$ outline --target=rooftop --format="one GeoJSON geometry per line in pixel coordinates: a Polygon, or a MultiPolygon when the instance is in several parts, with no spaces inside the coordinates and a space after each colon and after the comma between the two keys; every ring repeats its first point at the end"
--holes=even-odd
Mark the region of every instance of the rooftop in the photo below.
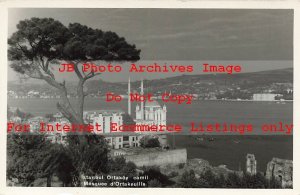
{"type": "Polygon", "coordinates": [[[157,101],[156,100],[152,100],[150,101],[146,101],[145,106],[146,107],[161,107],[157,101]]]}

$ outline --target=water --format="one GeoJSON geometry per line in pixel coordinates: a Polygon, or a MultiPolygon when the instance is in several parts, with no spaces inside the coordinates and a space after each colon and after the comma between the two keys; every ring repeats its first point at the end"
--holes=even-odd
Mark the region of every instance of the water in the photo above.
{"type": "MultiPolygon", "coordinates": [[[[265,171],[267,162],[276,157],[287,159],[292,159],[293,147],[292,136],[282,135],[256,136],[258,135],[248,136],[239,136],[235,135],[225,136],[216,136],[215,141],[199,141],[194,138],[197,136],[188,136],[178,135],[173,137],[169,137],[171,143],[175,143],[176,148],[187,148],[188,158],[202,158],[207,160],[213,165],[225,164],[232,169],[244,168],[247,153],[252,153],[256,156],[259,171],[265,171]]],[[[257,102],[225,101],[195,101],[189,105],[167,104],[167,124],[180,124],[184,126],[186,130],[190,128],[190,122],[217,123],[221,123],[252,124],[254,128],[255,134],[261,134],[261,125],[282,122],[290,125],[293,121],[293,102],[282,103],[270,102],[257,102]]],[[[47,113],[57,113],[56,105],[57,99],[8,99],[8,105],[14,107],[18,107],[22,110],[33,114],[37,116],[39,115],[43,116],[47,113]]],[[[127,112],[127,102],[115,103],[108,103],[103,99],[91,98],[87,98],[85,104],[84,110],[113,109],[119,109],[127,112]]],[[[71,99],[71,104],[76,105],[76,99],[71,99]]],[[[134,113],[135,107],[135,103],[132,106],[132,113],[134,113]]]]}
{"type": "Polygon", "coordinates": [[[196,140],[196,136],[175,136],[174,138],[170,137],[170,141],[171,145],[175,145],[176,148],[187,148],[188,159],[197,158],[201,158],[209,161],[210,165],[217,166],[223,164],[227,165],[227,167],[231,169],[238,170],[241,168],[241,170],[245,170],[246,158],[247,153],[254,154],[257,161],[257,171],[265,172],[267,167],[267,163],[274,157],[293,160],[293,136],[277,135],[268,136],[264,135],[249,135],[245,136],[235,135],[223,135],[215,136],[208,136],[214,138],[214,141],[206,141],[208,140],[200,141],[196,140]]]}

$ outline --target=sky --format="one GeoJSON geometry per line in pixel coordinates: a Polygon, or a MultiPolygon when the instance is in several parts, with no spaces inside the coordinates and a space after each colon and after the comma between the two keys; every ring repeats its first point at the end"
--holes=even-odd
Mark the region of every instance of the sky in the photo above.
{"type": "MultiPolygon", "coordinates": [[[[34,17],[51,17],[61,22],[65,25],[77,22],[93,28],[97,28],[107,31],[114,31],[119,35],[126,38],[129,43],[134,44],[141,50],[141,60],[149,62],[160,61],[181,61],[186,64],[190,61],[197,61],[201,63],[217,62],[226,64],[232,62],[243,65],[245,72],[249,72],[291,67],[293,63],[293,10],[251,9],[162,9],[150,9],[146,8],[134,9],[119,9],[97,8],[93,9],[81,8],[14,8],[9,10],[9,16],[8,37],[17,30],[16,27],[20,20],[27,19],[34,17]]],[[[125,72],[122,76],[110,73],[103,74],[102,79],[110,81],[121,81],[129,76],[129,73],[125,72]]],[[[136,74],[130,76],[134,79],[141,77],[145,77],[149,79],[162,78],[168,76],[174,76],[177,74],[169,74],[165,75],[159,74],[136,74]]],[[[12,70],[8,70],[9,80],[13,80],[16,77],[12,70]]],[[[66,79],[74,79],[70,74],[66,79]]],[[[200,74],[200,71],[195,71],[194,74],[200,74]]]]}

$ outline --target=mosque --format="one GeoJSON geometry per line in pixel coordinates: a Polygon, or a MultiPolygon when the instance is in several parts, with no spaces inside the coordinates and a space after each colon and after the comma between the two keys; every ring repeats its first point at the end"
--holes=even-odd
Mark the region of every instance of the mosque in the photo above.
{"type": "MultiPolygon", "coordinates": [[[[114,149],[138,147],[140,146],[140,140],[145,136],[149,136],[153,137],[158,138],[159,142],[162,147],[167,147],[167,137],[165,132],[153,132],[149,131],[145,132],[121,132],[110,132],[110,124],[115,123],[119,125],[123,125],[123,111],[109,110],[98,110],[96,111],[88,111],[84,112],[84,118],[87,123],[95,125],[97,123],[103,127],[103,133],[108,144],[114,149]]],[[[137,125],[166,125],[166,118],[167,108],[165,105],[161,106],[157,101],[153,99],[143,102],[143,101],[136,105],[135,112],[135,118],[133,115],[132,117],[130,96],[131,92],[131,84],[129,78],[128,83],[128,113],[137,125]]],[[[140,89],[140,95],[144,95],[144,90],[143,81],[142,79],[140,89]]]]}
{"type": "MultiPolygon", "coordinates": [[[[152,99],[151,101],[147,100],[146,102],[141,101],[140,105],[138,104],[136,105],[135,114],[136,115],[134,120],[136,123],[136,125],[166,125],[166,121],[167,119],[166,117],[167,109],[166,105],[161,106],[156,100],[152,99]]],[[[147,131],[148,137],[150,133],[152,137],[156,137],[159,140],[162,147],[167,146],[167,137],[165,133],[153,132],[148,132],[147,131]]],[[[133,119],[131,112],[131,102],[130,98],[131,90],[131,84],[130,79],[129,77],[128,84],[128,113],[133,119]]],[[[141,80],[140,93],[140,95],[144,95],[144,89],[143,80],[141,80]]],[[[141,139],[144,135],[145,137],[145,133],[141,133],[143,134],[140,134],[139,139],[141,139]]]]}
{"type": "MultiPolygon", "coordinates": [[[[156,100],[152,99],[151,101],[148,100],[145,102],[142,101],[141,103],[136,105],[136,107],[135,111],[136,117],[135,119],[136,125],[166,125],[166,117],[167,109],[165,105],[162,108],[160,105],[156,100]]],[[[130,99],[131,89],[130,79],[129,78],[128,85],[128,113],[131,117],[131,103],[130,99]]],[[[141,82],[141,87],[140,95],[144,95],[143,79],[141,82]]]]}

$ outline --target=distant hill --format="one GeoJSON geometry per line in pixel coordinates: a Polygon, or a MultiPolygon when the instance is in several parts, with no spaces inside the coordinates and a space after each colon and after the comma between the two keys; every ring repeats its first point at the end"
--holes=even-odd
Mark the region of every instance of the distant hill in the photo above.
{"type": "MultiPolygon", "coordinates": [[[[144,84],[145,92],[150,92],[156,94],[160,94],[165,91],[170,91],[173,93],[187,93],[200,94],[213,92],[216,93],[237,88],[243,90],[247,90],[251,93],[260,92],[266,89],[277,89],[274,85],[284,84],[286,88],[287,86],[292,87],[293,83],[293,68],[287,68],[285,69],[272,70],[248,73],[228,74],[212,74],[190,75],[185,75],[153,80],[144,80],[144,84]]],[[[120,94],[127,94],[127,82],[114,83],[106,82],[100,79],[98,80],[91,80],[86,83],[89,93],[96,95],[104,95],[108,92],[112,92],[120,94]]],[[[8,82],[8,89],[17,91],[21,90],[33,90],[42,91],[48,93],[53,89],[46,84],[29,84],[27,83],[19,84],[15,82],[8,82]]],[[[137,90],[139,91],[140,81],[131,82],[132,91],[137,90]]],[[[68,83],[68,88],[71,90],[70,95],[75,94],[76,89],[75,84],[68,83]]]]}
{"type": "MultiPolygon", "coordinates": [[[[195,92],[195,88],[199,87],[220,88],[231,86],[238,86],[242,88],[248,88],[268,86],[274,83],[293,83],[293,68],[288,68],[286,69],[272,70],[266,71],[234,74],[230,75],[226,74],[212,74],[190,75],[184,75],[173,77],[161,79],[151,80],[144,80],[144,87],[150,91],[155,92],[159,91],[161,92],[167,90],[167,91],[174,90],[184,90],[188,92],[195,92]]],[[[100,90],[103,91],[112,90],[110,91],[121,93],[121,92],[126,93],[127,89],[127,83],[108,83],[101,80],[94,80],[87,83],[88,88],[93,92],[100,90]]],[[[131,82],[133,89],[137,89],[140,85],[140,81],[131,82]]]]}

